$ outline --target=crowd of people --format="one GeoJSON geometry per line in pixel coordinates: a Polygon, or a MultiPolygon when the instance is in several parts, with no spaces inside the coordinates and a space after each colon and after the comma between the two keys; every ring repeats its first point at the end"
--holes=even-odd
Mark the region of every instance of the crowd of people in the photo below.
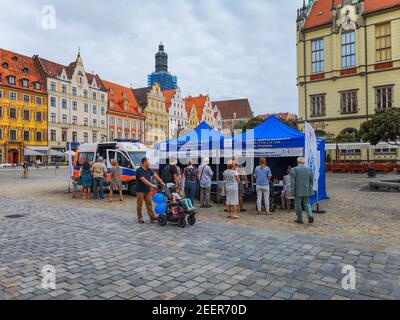
{"type": "MultiPolygon", "coordinates": [[[[204,158],[201,164],[197,168],[190,160],[183,170],[178,166],[178,162],[173,160],[162,170],[161,177],[150,168],[150,163],[147,158],[143,158],[140,166],[136,171],[136,181],[137,215],[139,223],[144,223],[143,214],[143,205],[145,205],[151,222],[157,222],[156,215],[153,208],[151,190],[158,190],[158,185],[170,189],[175,200],[177,199],[190,209],[194,208],[197,198],[199,198],[200,207],[206,209],[211,208],[211,194],[212,180],[215,174],[212,169],[208,158],[204,158]]],[[[244,208],[244,199],[250,187],[254,184],[257,197],[256,206],[258,215],[272,215],[270,208],[272,173],[265,157],[261,158],[252,175],[248,175],[242,167],[234,160],[230,160],[227,164],[227,168],[223,173],[223,193],[226,199],[226,211],[228,219],[239,219],[239,213],[248,211],[244,208]],[[253,177],[254,181],[248,178],[253,177]]],[[[79,177],[72,177],[73,193],[75,199],[80,192],[84,199],[105,199],[104,190],[105,179],[110,175],[110,191],[108,197],[108,201],[112,202],[114,191],[119,191],[119,201],[124,201],[123,194],[123,186],[121,180],[121,169],[115,159],[111,161],[112,168],[109,174],[102,158],[100,156],[94,164],[86,161],[81,165],[79,177]]],[[[293,199],[296,213],[296,223],[303,223],[302,210],[304,206],[310,224],[314,222],[310,199],[313,195],[313,175],[312,170],[304,166],[305,158],[299,158],[297,168],[288,167],[287,174],[283,179],[283,189],[281,193],[281,208],[290,207],[291,203],[289,199],[293,199]]]]}

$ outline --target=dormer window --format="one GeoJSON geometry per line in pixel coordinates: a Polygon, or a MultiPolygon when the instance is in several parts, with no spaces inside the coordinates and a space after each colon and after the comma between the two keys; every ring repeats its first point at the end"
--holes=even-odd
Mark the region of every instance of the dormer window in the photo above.
{"type": "Polygon", "coordinates": [[[18,59],[15,55],[12,59],[13,63],[14,62],[18,61],[18,59]]]}
{"type": "Polygon", "coordinates": [[[29,86],[29,81],[26,79],[22,79],[21,82],[22,86],[26,88],[30,87],[29,86]]]}
{"type": "Polygon", "coordinates": [[[9,65],[7,62],[4,62],[2,65],[3,68],[8,69],[9,65]]]}
{"type": "Polygon", "coordinates": [[[28,74],[29,73],[29,69],[27,68],[23,68],[22,71],[24,74],[28,74]]]}
{"type": "Polygon", "coordinates": [[[16,80],[14,76],[9,76],[8,79],[9,84],[15,85],[13,84],[15,84],[15,80],[16,80]]]}
{"type": "Polygon", "coordinates": [[[37,90],[41,90],[41,84],[37,82],[35,83],[34,84],[34,89],[37,90]]]}

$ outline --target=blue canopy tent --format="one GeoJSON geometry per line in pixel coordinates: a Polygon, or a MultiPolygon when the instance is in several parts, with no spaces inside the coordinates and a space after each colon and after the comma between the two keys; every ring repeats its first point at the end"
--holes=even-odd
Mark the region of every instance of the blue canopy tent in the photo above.
{"type": "MultiPolygon", "coordinates": [[[[276,158],[293,157],[297,157],[304,156],[305,138],[305,134],[287,125],[281,121],[276,116],[272,116],[257,127],[238,136],[233,137],[232,142],[234,149],[242,148],[242,156],[255,158],[260,157],[276,158]]],[[[329,199],[326,192],[325,171],[325,141],[318,139],[317,143],[317,147],[320,154],[320,174],[318,183],[319,187],[318,194],[313,197],[311,201],[313,205],[322,200],[329,199]]]]}

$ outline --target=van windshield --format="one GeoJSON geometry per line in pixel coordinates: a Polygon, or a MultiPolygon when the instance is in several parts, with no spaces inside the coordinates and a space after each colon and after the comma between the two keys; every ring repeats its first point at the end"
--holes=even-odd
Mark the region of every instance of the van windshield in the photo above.
{"type": "Polygon", "coordinates": [[[128,152],[129,155],[133,162],[135,166],[140,166],[141,164],[142,159],[146,157],[146,152],[128,152]]]}

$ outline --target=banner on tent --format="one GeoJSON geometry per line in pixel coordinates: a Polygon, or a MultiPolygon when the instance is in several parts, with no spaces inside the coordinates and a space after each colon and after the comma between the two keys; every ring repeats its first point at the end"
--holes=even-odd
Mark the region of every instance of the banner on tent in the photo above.
{"type": "Polygon", "coordinates": [[[221,153],[226,157],[232,156],[255,157],[267,157],[271,158],[276,157],[300,157],[304,155],[304,148],[273,148],[255,149],[251,149],[247,148],[246,150],[239,150],[239,153],[235,150],[225,150],[221,153]]]}

